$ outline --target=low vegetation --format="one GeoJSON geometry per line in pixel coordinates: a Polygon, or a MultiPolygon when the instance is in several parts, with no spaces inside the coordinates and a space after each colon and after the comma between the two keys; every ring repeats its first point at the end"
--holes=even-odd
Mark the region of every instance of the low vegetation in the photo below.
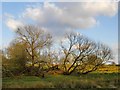
{"type": "Polygon", "coordinates": [[[3,88],[120,88],[119,86],[120,80],[120,74],[112,73],[108,74],[110,73],[103,74],[97,73],[91,73],[93,74],[79,75],[81,76],[69,75],[70,76],[62,75],[46,75],[46,77],[44,78],[32,76],[18,76],[14,78],[10,77],[12,78],[5,77],[7,78],[3,78],[3,88]]]}

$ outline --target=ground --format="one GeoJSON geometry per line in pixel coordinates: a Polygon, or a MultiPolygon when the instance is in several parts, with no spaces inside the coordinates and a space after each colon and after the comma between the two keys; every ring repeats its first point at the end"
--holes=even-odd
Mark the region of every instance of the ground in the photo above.
{"type": "Polygon", "coordinates": [[[5,88],[120,88],[119,84],[120,82],[120,74],[119,69],[120,71],[120,66],[112,65],[106,65],[108,66],[103,66],[98,69],[97,71],[87,74],[83,75],[84,74],[80,75],[73,74],[71,75],[62,75],[59,71],[59,73],[54,71],[47,73],[46,73],[44,78],[35,76],[27,76],[23,75],[12,77],[4,77],[2,81],[2,87],[5,88]]]}
{"type": "Polygon", "coordinates": [[[3,78],[3,88],[120,88],[119,86],[120,78],[119,79],[120,75],[120,74],[116,73],[108,73],[104,74],[100,73],[90,73],[92,74],[80,75],[76,76],[72,75],[46,75],[45,78],[38,77],[32,76],[18,76],[14,78],[10,77],[3,78]]]}

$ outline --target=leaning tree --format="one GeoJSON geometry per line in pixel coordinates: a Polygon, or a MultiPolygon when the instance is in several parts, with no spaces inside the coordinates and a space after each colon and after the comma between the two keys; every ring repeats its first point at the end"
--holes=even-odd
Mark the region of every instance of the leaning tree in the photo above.
{"type": "Polygon", "coordinates": [[[76,33],[68,33],[70,34],[66,34],[65,38],[62,42],[61,40],[61,44],[60,47],[61,45],[62,54],[63,68],[64,74],[67,74],[68,75],[75,71],[79,72],[77,73],[81,73],[83,74],[91,72],[97,70],[98,67],[102,65],[110,59],[112,58],[112,52],[110,48],[105,45],[100,43],[96,43],[90,40],[86,37],[80,34],[76,33]]]}

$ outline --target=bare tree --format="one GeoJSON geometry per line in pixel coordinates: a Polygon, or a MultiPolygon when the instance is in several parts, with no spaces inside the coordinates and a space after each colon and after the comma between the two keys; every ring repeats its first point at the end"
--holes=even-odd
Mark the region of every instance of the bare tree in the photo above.
{"type": "Polygon", "coordinates": [[[38,60],[40,48],[41,49],[44,47],[51,45],[52,41],[52,39],[51,35],[43,31],[40,27],[31,25],[25,25],[27,26],[20,27],[18,28],[16,34],[17,32],[18,38],[18,40],[24,43],[25,43],[27,53],[28,53],[31,58],[32,65],[32,69],[33,68],[36,61],[38,60]]]}
{"type": "Polygon", "coordinates": [[[101,65],[107,61],[111,58],[112,58],[112,54],[110,48],[102,44],[98,43],[96,43],[90,40],[84,36],[79,34],[73,33],[69,33],[71,34],[67,34],[64,40],[64,41],[61,42],[61,46],[63,53],[63,60],[64,74],[70,74],[76,70],[80,73],[88,73],[94,71],[101,65]]]}

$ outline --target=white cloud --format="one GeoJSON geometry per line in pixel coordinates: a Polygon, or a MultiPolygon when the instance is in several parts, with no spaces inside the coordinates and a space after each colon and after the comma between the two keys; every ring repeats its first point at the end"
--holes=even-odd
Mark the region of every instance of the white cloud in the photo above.
{"type": "Polygon", "coordinates": [[[42,13],[40,8],[26,8],[25,13],[23,13],[23,16],[34,20],[38,20],[38,19],[42,20],[43,16],[43,13],[42,13]]]}
{"type": "Polygon", "coordinates": [[[26,9],[23,14],[23,17],[26,18],[33,20],[37,22],[42,26],[46,28],[52,32],[53,31],[59,32],[60,29],[60,31],[64,31],[68,28],[75,29],[83,28],[82,29],[86,28],[90,28],[94,26],[99,22],[96,18],[96,16],[102,15],[106,16],[110,16],[110,17],[114,16],[117,12],[117,3],[111,2],[99,2],[101,3],[95,2],[78,2],[74,3],[68,2],[51,3],[45,2],[42,6],[30,7],[26,8],[26,9]]]}
{"type": "Polygon", "coordinates": [[[99,2],[95,2],[93,3],[86,3],[84,8],[83,8],[85,12],[92,16],[102,15],[109,16],[114,16],[117,12],[117,3],[113,2],[101,2],[97,3],[99,2]]]}
{"type": "Polygon", "coordinates": [[[12,18],[9,18],[6,22],[6,24],[11,30],[16,31],[17,27],[21,26],[22,24],[23,26],[22,22],[19,21],[12,18]]]}
{"type": "Polygon", "coordinates": [[[8,13],[4,13],[3,20],[5,20],[5,22],[6,26],[10,28],[11,30],[16,31],[16,30],[18,26],[22,26],[24,21],[22,23],[22,20],[19,20],[22,18],[18,18],[16,19],[14,15],[13,17],[13,15],[8,13]]]}
{"type": "Polygon", "coordinates": [[[9,27],[14,30],[18,27],[16,26],[22,25],[21,21],[20,20],[22,17],[22,20],[25,22],[30,20],[34,21],[34,22],[39,24],[39,26],[40,26],[47,29],[48,30],[52,33],[57,36],[59,36],[69,29],[69,30],[78,29],[82,29],[89,28],[93,27],[99,23],[100,23],[99,20],[96,19],[97,16],[102,15],[111,17],[115,15],[117,12],[117,3],[113,2],[78,2],[58,2],[54,3],[46,2],[44,3],[36,4],[36,7],[34,3],[33,6],[29,5],[22,13],[21,17],[18,20],[13,18],[14,17],[9,17],[6,23],[8,27],[9,27]]]}

